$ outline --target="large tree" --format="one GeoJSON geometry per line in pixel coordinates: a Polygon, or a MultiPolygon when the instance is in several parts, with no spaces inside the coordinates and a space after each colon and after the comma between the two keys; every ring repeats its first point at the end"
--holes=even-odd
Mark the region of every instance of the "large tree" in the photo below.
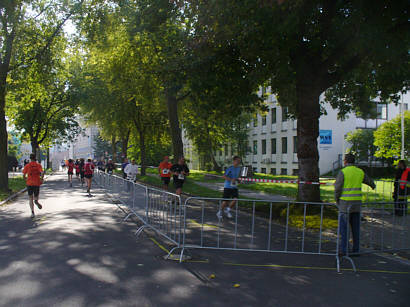
{"type": "Polygon", "coordinates": [[[54,39],[61,31],[64,24],[72,14],[80,8],[83,0],[76,1],[54,0],[50,1],[38,0],[5,0],[0,2],[0,190],[8,191],[7,156],[7,136],[5,111],[6,105],[6,95],[8,87],[9,73],[15,69],[24,66],[28,66],[39,61],[46,60],[49,48],[54,39]],[[50,25],[47,31],[40,31],[39,25],[50,25]]]}
{"type": "MultiPolygon", "coordinates": [[[[277,94],[279,102],[282,106],[288,106],[290,111],[297,119],[299,179],[305,181],[319,181],[317,140],[319,135],[319,119],[321,115],[320,95],[324,93],[333,107],[339,109],[341,117],[352,111],[368,112],[373,97],[379,96],[383,102],[397,101],[398,97],[395,93],[408,88],[409,52],[408,2],[403,0],[391,1],[345,0],[280,1],[250,0],[238,2],[233,0],[215,1],[191,0],[190,7],[196,14],[198,35],[211,44],[224,48],[237,50],[238,56],[249,68],[243,74],[261,76],[270,81],[273,93],[277,94]]],[[[318,185],[299,185],[298,199],[306,201],[320,201],[320,191],[318,185]]]]}

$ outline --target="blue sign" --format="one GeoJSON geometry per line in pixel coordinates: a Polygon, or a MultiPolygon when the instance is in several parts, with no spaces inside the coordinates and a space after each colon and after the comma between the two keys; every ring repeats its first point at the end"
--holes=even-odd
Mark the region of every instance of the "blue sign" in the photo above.
{"type": "Polygon", "coordinates": [[[332,130],[320,130],[320,134],[319,132],[320,138],[320,144],[332,144],[332,130]]]}

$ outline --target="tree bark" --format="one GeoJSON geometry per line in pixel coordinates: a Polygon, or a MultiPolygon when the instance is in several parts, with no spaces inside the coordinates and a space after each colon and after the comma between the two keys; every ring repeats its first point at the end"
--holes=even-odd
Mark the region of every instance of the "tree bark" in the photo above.
{"type": "Polygon", "coordinates": [[[38,151],[39,147],[39,143],[38,145],[37,141],[33,140],[31,141],[32,153],[35,154],[37,160],[39,163],[40,154],[39,149],[38,151]]]}
{"type": "Polygon", "coordinates": [[[126,134],[126,135],[122,137],[121,142],[122,148],[122,152],[123,158],[125,158],[127,157],[127,153],[129,140],[130,133],[130,129],[129,129],[126,134]]]}
{"type": "Polygon", "coordinates": [[[144,131],[143,133],[142,129],[138,131],[139,133],[139,139],[141,158],[141,175],[146,175],[146,153],[145,138],[144,131]]]}
{"type": "MultiPolygon", "coordinates": [[[[319,128],[320,108],[319,99],[320,93],[318,94],[309,86],[308,86],[297,89],[297,104],[298,108],[297,125],[297,136],[298,138],[297,151],[299,170],[299,180],[302,181],[319,182],[319,169],[318,164],[319,160],[318,145],[317,140],[319,136],[319,128]]],[[[299,184],[298,191],[298,200],[308,202],[320,202],[320,185],[303,184],[299,184]]]]}
{"type": "Polygon", "coordinates": [[[166,94],[167,106],[171,137],[172,141],[174,159],[173,160],[176,164],[178,160],[183,154],[183,145],[181,129],[179,124],[178,111],[178,103],[177,99],[176,94],[171,91],[167,91],[166,94]]]}
{"type": "MultiPolygon", "coordinates": [[[[0,191],[9,193],[8,180],[8,160],[7,155],[8,143],[7,145],[8,138],[6,126],[6,121],[5,117],[4,104],[5,95],[1,93],[0,89],[0,191]]],[[[1,84],[0,87],[1,89],[1,84]]]]}
{"type": "Polygon", "coordinates": [[[114,134],[113,133],[111,142],[112,150],[112,157],[113,163],[115,163],[117,158],[116,153],[116,135],[114,134]]]}

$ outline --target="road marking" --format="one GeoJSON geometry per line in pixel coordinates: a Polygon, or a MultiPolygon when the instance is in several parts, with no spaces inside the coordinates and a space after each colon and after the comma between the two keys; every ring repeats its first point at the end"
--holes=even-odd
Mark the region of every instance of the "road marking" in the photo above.
{"type": "Polygon", "coordinates": [[[154,238],[150,237],[151,241],[153,241],[158,247],[164,251],[169,254],[169,250],[167,249],[156,240],[154,238]]]}
{"type": "MultiPolygon", "coordinates": [[[[197,227],[202,227],[202,224],[199,223],[193,219],[188,219],[189,222],[193,224],[197,227]]],[[[218,228],[218,226],[214,225],[207,224],[203,224],[204,227],[218,228]]]]}
{"type": "MultiPolygon", "coordinates": [[[[257,267],[264,268],[280,268],[301,269],[322,270],[336,270],[336,268],[332,267],[322,267],[300,266],[283,265],[269,264],[251,264],[235,263],[225,262],[222,264],[232,266],[257,267]]],[[[410,272],[393,271],[383,270],[358,269],[355,271],[360,272],[381,273],[402,274],[410,274],[410,272]]],[[[353,271],[353,269],[342,268],[339,270],[344,271],[353,271]]]]}

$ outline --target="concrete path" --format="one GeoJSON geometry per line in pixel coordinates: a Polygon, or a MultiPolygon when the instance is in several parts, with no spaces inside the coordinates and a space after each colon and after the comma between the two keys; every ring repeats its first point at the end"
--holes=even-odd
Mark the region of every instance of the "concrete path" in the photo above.
{"type": "Polygon", "coordinates": [[[191,251],[192,261],[183,264],[162,260],[166,249],[170,248],[157,236],[147,231],[138,241],[132,233],[138,228],[136,221],[131,219],[126,223],[120,223],[125,215],[101,189],[93,190],[94,197],[88,197],[76,180],[73,188],[68,188],[65,175],[52,175],[41,189],[43,211],[36,210],[37,218],[33,222],[29,217],[27,195],[21,195],[15,201],[0,208],[0,306],[253,306],[405,306],[409,304],[410,267],[375,255],[358,258],[361,270],[358,274],[347,270],[339,274],[334,270],[333,261],[330,257],[296,256],[275,254],[195,250],[191,251]]]}

